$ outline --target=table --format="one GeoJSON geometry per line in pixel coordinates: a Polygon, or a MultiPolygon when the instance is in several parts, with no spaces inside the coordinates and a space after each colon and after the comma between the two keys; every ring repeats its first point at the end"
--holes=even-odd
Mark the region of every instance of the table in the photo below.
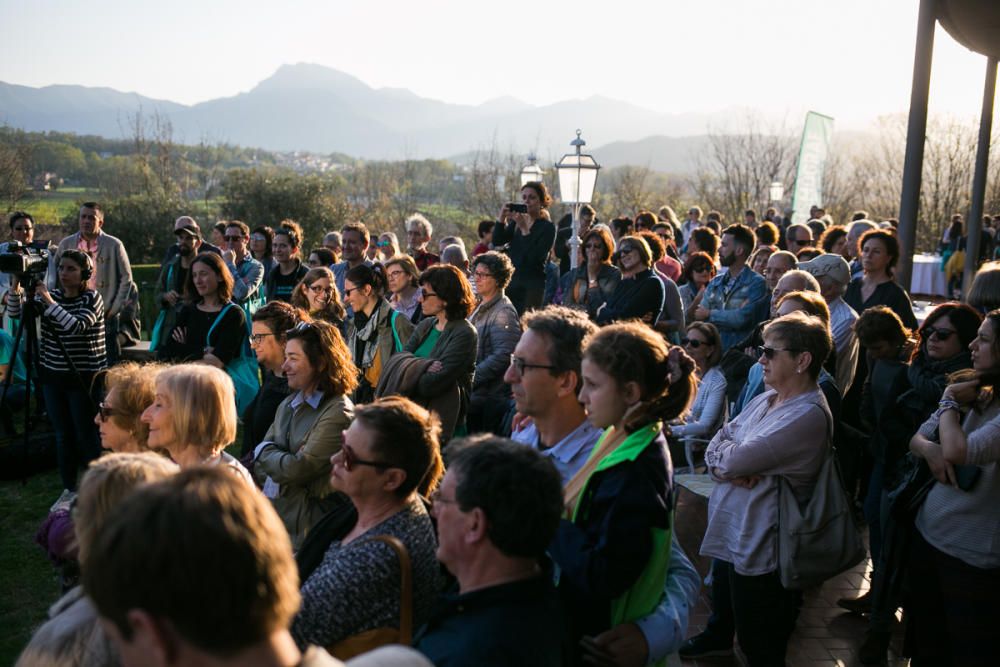
{"type": "Polygon", "coordinates": [[[918,254],[913,256],[910,295],[918,294],[932,296],[948,297],[947,283],[944,272],[941,271],[941,256],[935,255],[918,254]]]}

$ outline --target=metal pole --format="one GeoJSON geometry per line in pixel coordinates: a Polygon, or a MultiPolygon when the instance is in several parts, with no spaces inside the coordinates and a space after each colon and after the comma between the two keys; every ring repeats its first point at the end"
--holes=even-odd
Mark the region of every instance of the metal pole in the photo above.
{"type": "Polygon", "coordinates": [[[912,261],[915,245],[923,162],[934,33],[936,21],[936,0],[921,0],[919,10],[910,105],[899,216],[900,222],[898,231],[901,253],[895,275],[899,284],[909,290],[911,283],[912,261]]]}
{"type": "Polygon", "coordinates": [[[987,60],[986,74],[978,143],[973,182],[971,204],[967,227],[966,253],[962,287],[963,295],[968,293],[978,268],[985,193],[992,126],[993,109],[996,87],[998,61],[996,57],[990,56],[987,60]]]}
{"type": "Polygon", "coordinates": [[[580,242],[579,235],[579,219],[581,207],[581,203],[575,203],[573,207],[573,211],[571,233],[571,237],[569,241],[569,248],[571,256],[571,270],[577,270],[579,263],[578,259],[580,242]]]}

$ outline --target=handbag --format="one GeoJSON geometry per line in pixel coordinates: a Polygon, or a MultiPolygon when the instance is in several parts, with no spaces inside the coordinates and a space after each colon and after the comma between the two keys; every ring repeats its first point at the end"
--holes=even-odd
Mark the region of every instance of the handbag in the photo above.
{"type": "Polygon", "coordinates": [[[867,554],[835,460],[834,448],[831,447],[820,470],[812,496],[804,507],[800,506],[787,479],[779,476],[778,558],[780,578],[783,588],[800,590],[816,585],[862,562],[867,554]]]}
{"type": "MultiPolygon", "coordinates": [[[[260,388],[260,379],[259,368],[256,358],[249,356],[245,350],[241,349],[237,356],[232,359],[225,367],[227,373],[233,381],[235,391],[238,414],[242,415],[250,404],[255,399],[260,388]]],[[[232,302],[222,308],[206,335],[206,347],[212,347],[210,340],[212,333],[228,309],[235,306],[232,302]]]]}
{"type": "Polygon", "coordinates": [[[413,630],[412,577],[412,566],[408,551],[404,543],[395,536],[387,535],[370,537],[364,541],[379,541],[393,549],[399,561],[401,574],[400,585],[401,591],[399,628],[387,627],[376,628],[364,631],[343,639],[328,647],[328,653],[341,660],[347,660],[361,654],[386,645],[395,644],[410,646],[413,630]]]}

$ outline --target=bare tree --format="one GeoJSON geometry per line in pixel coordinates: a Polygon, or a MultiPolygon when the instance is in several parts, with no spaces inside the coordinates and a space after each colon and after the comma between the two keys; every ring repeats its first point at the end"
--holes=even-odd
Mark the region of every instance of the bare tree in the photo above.
{"type": "Polygon", "coordinates": [[[707,148],[695,157],[696,173],[690,184],[703,204],[719,210],[732,220],[742,219],[742,212],[750,207],[759,210],[767,207],[769,200],[769,186],[775,180],[793,184],[796,149],[794,137],[781,127],[765,127],[757,116],[749,112],[735,129],[709,130],[707,148]]]}
{"type": "Polygon", "coordinates": [[[520,159],[512,148],[501,152],[495,134],[490,144],[474,151],[471,165],[463,174],[466,184],[463,208],[470,213],[479,216],[495,217],[504,204],[511,201],[520,186],[519,176],[521,167],[520,159]]]}
{"type": "Polygon", "coordinates": [[[10,132],[4,132],[4,141],[0,143],[0,201],[2,201],[6,211],[10,211],[16,208],[18,203],[28,190],[26,166],[31,150],[29,145],[16,139],[10,132]]]}

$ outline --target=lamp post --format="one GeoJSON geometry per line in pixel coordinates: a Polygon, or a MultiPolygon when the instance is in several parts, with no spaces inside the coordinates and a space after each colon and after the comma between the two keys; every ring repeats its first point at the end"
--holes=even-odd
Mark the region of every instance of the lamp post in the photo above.
{"type": "Polygon", "coordinates": [[[560,194],[563,203],[573,204],[572,231],[569,243],[570,248],[571,268],[576,269],[578,265],[579,233],[579,217],[580,207],[584,204],[589,204],[592,200],[600,167],[592,155],[584,153],[580,150],[587,144],[581,137],[582,132],[578,128],[576,138],[569,144],[575,148],[575,152],[565,154],[555,166],[559,178],[560,194]]]}
{"type": "Polygon", "coordinates": [[[782,200],[784,193],[784,188],[783,183],[776,181],[769,184],[769,198],[772,203],[778,203],[782,200]]]}
{"type": "Polygon", "coordinates": [[[536,154],[532,153],[528,155],[529,163],[521,169],[520,177],[522,189],[528,182],[543,182],[544,171],[536,164],[537,160],[536,154]]]}

